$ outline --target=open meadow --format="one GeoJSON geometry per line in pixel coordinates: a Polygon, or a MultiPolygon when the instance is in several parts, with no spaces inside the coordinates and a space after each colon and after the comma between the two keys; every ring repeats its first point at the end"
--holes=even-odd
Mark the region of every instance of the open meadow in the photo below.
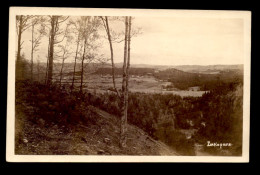
{"type": "MultiPolygon", "coordinates": [[[[206,91],[192,90],[180,90],[176,88],[172,90],[168,90],[163,88],[163,87],[168,85],[172,85],[172,83],[170,82],[164,82],[159,80],[152,76],[144,76],[140,77],[134,76],[130,76],[129,81],[129,91],[132,92],[148,93],[163,94],[171,94],[178,95],[182,97],[190,96],[193,97],[199,97],[203,95],[206,91]]],[[[89,76],[85,79],[86,83],[85,82],[86,89],[93,90],[97,92],[106,92],[113,88],[112,77],[110,76],[103,77],[99,75],[94,74],[89,76]]],[[[117,86],[117,88],[121,88],[120,85],[122,82],[122,78],[120,77],[116,77],[118,78],[115,78],[117,86]]]]}

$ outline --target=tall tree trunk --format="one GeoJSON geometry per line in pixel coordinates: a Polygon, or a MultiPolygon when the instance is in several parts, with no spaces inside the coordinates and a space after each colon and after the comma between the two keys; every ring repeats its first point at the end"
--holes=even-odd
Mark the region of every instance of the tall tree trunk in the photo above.
{"type": "MultiPolygon", "coordinates": [[[[130,38],[131,28],[131,17],[129,17],[129,21],[128,26],[129,27],[128,34],[128,44],[127,42],[128,46],[127,45],[128,52],[127,50],[128,54],[127,59],[126,76],[126,80],[125,95],[125,102],[124,113],[125,123],[126,131],[124,132],[127,132],[127,119],[128,103],[128,85],[129,77],[130,61],[130,42],[131,36],[130,38]]],[[[126,141],[127,139],[127,134],[125,134],[126,136],[126,141]]]]}
{"type": "Polygon", "coordinates": [[[60,86],[61,88],[62,76],[63,70],[65,58],[65,52],[63,55],[63,58],[60,72],[60,86]]]}
{"type": "Polygon", "coordinates": [[[31,55],[31,81],[33,81],[33,60],[34,46],[34,26],[32,23],[32,39],[31,43],[32,41],[31,55]]]}
{"type": "Polygon", "coordinates": [[[83,87],[83,82],[84,68],[84,62],[85,56],[86,44],[86,40],[85,38],[83,53],[81,65],[81,79],[80,88],[80,92],[82,93],[83,88],[82,85],[83,87]]]}
{"type": "Polygon", "coordinates": [[[45,84],[47,84],[48,72],[49,62],[50,48],[50,35],[49,33],[49,37],[48,48],[48,53],[47,57],[46,66],[45,79],[45,84]]]}
{"type": "MultiPolygon", "coordinates": [[[[82,85],[83,87],[83,75],[84,67],[83,69],[84,64],[84,60],[82,58],[81,65],[81,77],[80,88],[80,92],[82,92],[82,87],[83,89],[82,85]]],[[[84,57],[84,56],[83,55],[83,57],[84,57]]]]}
{"type": "Polygon", "coordinates": [[[48,71],[48,76],[47,83],[49,86],[52,82],[53,67],[53,63],[54,49],[54,45],[55,29],[55,23],[57,26],[56,22],[57,24],[57,17],[55,16],[53,16],[51,20],[51,31],[50,46],[49,60],[48,71]]]}
{"type": "Polygon", "coordinates": [[[20,18],[19,21],[18,36],[18,43],[17,58],[17,62],[19,65],[21,54],[21,42],[22,30],[23,16],[22,15],[18,18],[20,18]]]}
{"type": "Polygon", "coordinates": [[[19,16],[19,20],[18,35],[18,47],[17,52],[16,67],[16,78],[21,79],[19,78],[23,77],[23,69],[21,65],[21,42],[23,22],[23,16],[21,16],[23,15],[19,16]]]}
{"type": "Polygon", "coordinates": [[[37,62],[37,80],[39,83],[40,79],[39,77],[40,71],[39,59],[37,62]]]}
{"type": "Polygon", "coordinates": [[[120,138],[120,147],[126,147],[126,142],[127,138],[126,134],[127,130],[127,119],[125,114],[125,110],[126,90],[126,79],[127,79],[126,75],[126,70],[127,52],[127,47],[128,29],[128,17],[125,17],[125,38],[124,55],[123,70],[123,74],[122,91],[122,98],[123,96],[122,103],[122,108],[121,121],[120,138]]]}
{"type": "Polygon", "coordinates": [[[106,15],[105,19],[107,32],[109,44],[110,46],[111,59],[112,67],[112,76],[114,89],[116,92],[118,97],[119,95],[119,93],[116,87],[115,79],[115,75],[114,68],[115,70],[113,55],[113,47],[111,39],[110,30],[108,22],[108,19],[106,15]]]}
{"type": "Polygon", "coordinates": [[[80,38],[80,34],[79,32],[78,37],[76,49],[76,53],[74,63],[73,77],[72,80],[71,91],[71,93],[74,87],[75,74],[76,66],[78,51],[79,44],[80,38]]]}
{"type": "MultiPolygon", "coordinates": [[[[47,84],[47,78],[48,78],[49,56],[47,57],[47,63],[46,64],[45,84],[47,84]]],[[[49,54],[48,54],[49,55],[49,54]]]]}

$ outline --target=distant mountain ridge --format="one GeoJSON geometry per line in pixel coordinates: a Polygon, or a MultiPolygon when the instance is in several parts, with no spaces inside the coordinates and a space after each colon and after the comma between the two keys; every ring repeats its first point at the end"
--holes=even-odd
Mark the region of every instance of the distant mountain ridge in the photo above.
{"type": "MultiPolygon", "coordinates": [[[[187,72],[200,71],[215,70],[236,69],[243,70],[243,64],[224,65],[218,65],[220,64],[214,65],[158,65],[140,64],[131,64],[131,67],[138,68],[149,68],[160,69],[166,69],[173,68],[187,72]]],[[[122,67],[123,65],[123,63],[115,63],[115,66],[118,67],[122,67]]]]}
{"type": "MultiPolygon", "coordinates": [[[[185,72],[194,73],[212,74],[216,74],[222,72],[220,71],[233,70],[237,70],[243,72],[243,64],[223,65],[158,65],[140,64],[132,64],[131,63],[130,68],[141,68],[158,70],[160,71],[174,68],[175,69],[185,72]]],[[[90,68],[111,68],[111,63],[91,63],[89,64],[88,64],[90,68]]],[[[68,62],[70,63],[64,63],[64,66],[67,68],[73,69],[74,63],[68,62]]],[[[115,67],[117,68],[121,68],[123,67],[123,63],[115,63],[115,67]]],[[[78,62],[76,68],[77,69],[79,70],[81,66],[81,63],[78,62]]],[[[54,63],[54,67],[60,67],[61,63],[54,63]]],[[[46,65],[46,63],[41,63],[39,64],[45,67],[46,65]]]]}

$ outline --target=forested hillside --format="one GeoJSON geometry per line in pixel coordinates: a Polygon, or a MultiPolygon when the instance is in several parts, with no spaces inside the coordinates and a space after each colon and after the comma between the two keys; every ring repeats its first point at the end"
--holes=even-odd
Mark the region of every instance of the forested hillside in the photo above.
{"type": "MultiPolygon", "coordinates": [[[[242,111],[243,89],[241,83],[222,83],[221,85],[217,86],[212,90],[201,97],[187,97],[181,98],[180,96],[172,95],[153,94],[133,93],[129,93],[129,105],[128,118],[129,122],[141,128],[154,138],[162,141],[171,146],[183,154],[194,155],[194,149],[192,145],[196,142],[202,143],[205,147],[206,140],[223,141],[221,142],[230,141],[234,144],[229,154],[240,155],[242,150],[241,146],[242,128],[242,111]],[[190,141],[190,139],[187,140],[185,135],[180,130],[195,130],[197,131],[190,141]]],[[[115,95],[107,93],[97,97],[89,95],[90,100],[92,104],[116,116],[120,116],[120,111],[119,102],[115,95]]]]}
{"type": "Polygon", "coordinates": [[[171,81],[174,87],[184,90],[189,88],[190,87],[199,86],[201,90],[209,90],[214,89],[214,88],[222,83],[231,83],[235,81],[236,82],[243,82],[243,72],[240,70],[224,70],[217,74],[212,74],[192,73],[185,72],[175,69],[168,69],[166,70],[158,72],[154,74],[155,78],[171,81]]]}
{"type": "MultiPolygon", "coordinates": [[[[188,88],[197,86],[200,87],[200,90],[205,91],[211,90],[223,83],[227,83],[238,82],[242,83],[243,81],[243,74],[242,70],[238,69],[224,69],[218,70],[219,72],[215,74],[200,73],[196,73],[186,72],[173,68],[168,69],[164,70],[157,70],[153,68],[130,68],[130,72],[129,70],[130,75],[134,75],[143,76],[148,75],[153,76],[159,80],[162,80],[167,81],[172,83],[175,88],[182,90],[187,90],[188,88]]],[[[110,68],[99,68],[95,73],[95,74],[104,75],[108,75],[106,74],[112,75],[112,69],[110,68]]],[[[114,71],[116,75],[122,75],[122,69],[120,68],[115,68],[114,71]]]]}
{"type": "Polygon", "coordinates": [[[15,153],[21,155],[30,155],[34,154],[41,155],[179,155],[177,152],[162,142],[153,139],[142,130],[135,126],[130,124],[127,126],[128,130],[128,137],[127,146],[123,149],[119,147],[120,133],[120,119],[112,115],[92,106],[94,98],[80,93],[69,94],[65,91],[60,90],[57,86],[53,86],[49,87],[45,85],[36,82],[24,81],[18,81],[16,84],[16,104],[15,108],[16,114],[15,149],[15,153]]]}

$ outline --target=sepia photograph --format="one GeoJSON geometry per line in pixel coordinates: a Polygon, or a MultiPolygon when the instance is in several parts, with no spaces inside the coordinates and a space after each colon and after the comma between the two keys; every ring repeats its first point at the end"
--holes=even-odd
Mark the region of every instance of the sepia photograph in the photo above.
{"type": "Polygon", "coordinates": [[[251,15],[250,11],[190,10],[119,9],[23,7],[11,7],[9,18],[7,132],[6,159],[10,162],[249,162],[250,77],[251,15]]]}

